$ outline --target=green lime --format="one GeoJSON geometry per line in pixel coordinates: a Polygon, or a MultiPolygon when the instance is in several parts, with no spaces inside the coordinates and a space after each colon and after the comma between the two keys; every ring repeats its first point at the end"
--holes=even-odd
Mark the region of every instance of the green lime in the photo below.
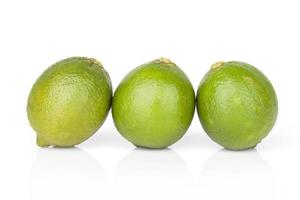
{"type": "Polygon", "coordinates": [[[197,93],[197,110],[202,126],[210,138],[227,149],[238,150],[246,149],[255,147],[262,139],[268,135],[275,123],[277,117],[278,109],[277,97],[272,85],[263,73],[251,65],[241,62],[231,61],[233,62],[219,62],[213,65],[211,69],[205,76],[199,86],[197,93]]]}
{"type": "Polygon", "coordinates": [[[131,71],[122,81],[116,90],[114,95],[112,107],[112,113],[115,125],[119,132],[129,141],[138,146],[149,148],[164,148],[174,143],[182,137],[188,128],[192,120],[195,108],[195,96],[193,88],[189,80],[183,71],[168,59],[161,58],[139,66],[131,71]]]}
{"type": "Polygon", "coordinates": [[[108,74],[99,62],[92,58],[78,57],[73,57],[58,62],[48,68],[38,79],[34,84],[32,88],[28,99],[27,110],[28,118],[32,127],[37,133],[37,144],[40,146],[57,146],[66,147],[73,146],[82,142],[94,134],[104,121],[110,108],[112,96],[112,88],[110,79],[108,74]]]}

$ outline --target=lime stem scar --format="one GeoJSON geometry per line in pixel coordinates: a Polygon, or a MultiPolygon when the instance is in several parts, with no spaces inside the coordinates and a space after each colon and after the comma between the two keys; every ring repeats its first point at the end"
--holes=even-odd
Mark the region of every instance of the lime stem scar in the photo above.
{"type": "Polygon", "coordinates": [[[216,69],[222,66],[224,63],[223,61],[221,61],[214,63],[211,67],[211,69],[216,69]]]}

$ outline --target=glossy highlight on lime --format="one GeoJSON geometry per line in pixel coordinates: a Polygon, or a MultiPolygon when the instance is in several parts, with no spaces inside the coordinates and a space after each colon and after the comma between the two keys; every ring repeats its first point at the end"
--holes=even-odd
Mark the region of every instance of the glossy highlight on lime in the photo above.
{"type": "Polygon", "coordinates": [[[230,62],[218,62],[213,65],[210,70],[205,76],[198,87],[196,105],[199,118],[204,129],[208,136],[217,143],[228,149],[235,150],[241,150],[255,147],[264,138],[268,135],[275,123],[278,111],[278,105],[275,91],[271,83],[263,73],[256,68],[246,63],[234,61],[230,62]]]}
{"type": "Polygon", "coordinates": [[[112,108],[112,112],[114,123],[121,135],[129,141],[137,146],[149,148],[163,148],[173,144],[183,136],[187,130],[192,120],[195,108],[195,94],[191,83],[183,71],[171,61],[165,58],[160,58],[147,63],[140,66],[131,71],[121,82],[114,93],[112,108]]]}
{"type": "Polygon", "coordinates": [[[111,105],[112,93],[112,88],[110,78],[108,74],[103,67],[100,62],[92,58],[80,57],[72,57],[60,61],[52,65],[45,71],[42,74],[34,84],[29,94],[27,106],[27,113],[30,124],[37,134],[37,144],[42,147],[47,146],[51,146],[70,147],[79,144],[87,139],[94,134],[104,121],[107,115],[111,105]]]}

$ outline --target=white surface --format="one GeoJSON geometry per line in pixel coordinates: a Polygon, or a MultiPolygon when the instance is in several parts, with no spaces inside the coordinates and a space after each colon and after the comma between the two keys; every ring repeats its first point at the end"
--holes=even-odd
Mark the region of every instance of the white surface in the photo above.
{"type": "Polygon", "coordinates": [[[235,0],[214,0],[200,1],[184,0],[118,1],[114,0],[102,1],[64,1],[60,0],[42,1],[1,0],[0,5],[0,92],[0,130],[1,134],[0,147],[0,199],[30,199],[34,200],[73,199],[207,199],[300,199],[299,188],[300,172],[299,86],[300,8],[297,0],[253,0],[249,1],[235,0]],[[26,100],[31,87],[35,80],[49,65],[63,58],[79,55],[98,58],[111,76],[114,89],[129,70],[139,65],[162,56],[169,58],[179,65],[191,79],[195,89],[211,64],[217,61],[240,60],[255,65],[267,75],[276,89],[279,101],[279,116],[276,126],[270,134],[255,150],[240,152],[232,152],[224,150],[208,138],[201,127],[197,115],[186,135],[169,149],[152,151],[136,149],[119,135],[113,125],[110,114],[105,123],[93,137],[76,148],[70,149],[42,149],[35,146],[35,134],[29,125],[26,115],[26,100]]]}

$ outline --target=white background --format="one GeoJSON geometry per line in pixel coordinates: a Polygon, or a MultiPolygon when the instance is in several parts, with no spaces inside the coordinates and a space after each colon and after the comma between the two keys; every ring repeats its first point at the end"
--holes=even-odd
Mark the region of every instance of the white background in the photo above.
{"type": "Polygon", "coordinates": [[[0,0],[0,134],[0,199],[30,199],[34,200],[73,199],[134,199],[240,199],[300,199],[299,189],[300,177],[299,95],[300,7],[297,0],[226,0],[183,0],[153,0],[149,1],[137,0],[80,1],[0,0]],[[200,81],[211,65],[217,61],[239,60],[250,63],[264,72],[274,85],[279,99],[279,116],[275,127],[268,137],[254,150],[239,152],[226,151],[209,139],[204,132],[196,114],[190,128],[184,137],[176,144],[165,150],[145,150],[137,149],[120,136],[113,125],[111,114],[97,133],[90,139],[74,148],[66,149],[53,149],[39,148],[35,143],[35,134],[29,125],[26,114],[26,100],[32,85],[39,75],[52,63],[70,56],[87,56],[99,59],[109,73],[115,89],[126,74],[136,66],[162,56],[169,58],[185,71],[196,89],[200,81]]]}

